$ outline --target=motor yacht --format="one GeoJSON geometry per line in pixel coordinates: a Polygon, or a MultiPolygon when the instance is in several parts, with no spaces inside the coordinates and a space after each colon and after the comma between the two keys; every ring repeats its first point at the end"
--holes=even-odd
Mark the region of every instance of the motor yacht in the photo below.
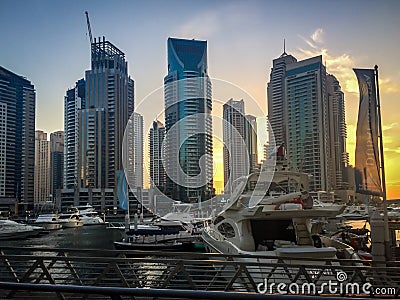
{"type": "Polygon", "coordinates": [[[44,228],[46,230],[55,230],[63,228],[59,220],[59,215],[55,213],[50,213],[48,214],[40,214],[34,222],[34,224],[44,228]]]}
{"type": "Polygon", "coordinates": [[[36,236],[40,234],[43,230],[43,228],[38,226],[34,226],[25,224],[18,223],[14,221],[6,219],[0,219],[0,240],[21,239],[28,237],[36,236]]]}
{"type": "Polygon", "coordinates": [[[345,207],[341,205],[334,205],[313,207],[313,201],[308,192],[308,174],[289,170],[285,162],[278,162],[277,166],[272,175],[255,173],[240,178],[233,183],[236,187],[224,208],[204,230],[202,235],[206,248],[209,252],[242,255],[247,258],[235,258],[242,261],[248,261],[275,262],[282,261],[288,264],[295,263],[291,260],[298,258],[297,263],[324,264],[326,260],[340,258],[358,258],[352,247],[340,242],[318,235],[311,223],[312,219],[325,217],[331,218],[341,213],[345,207]],[[323,259],[317,263],[311,259],[323,259]],[[267,178],[272,179],[271,183],[267,182],[267,178]]]}
{"type": "Polygon", "coordinates": [[[105,225],[106,223],[99,215],[97,211],[90,204],[86,204],[86,205],[72,207],[67,210],[71,213],[74,213],[79,215],[80,220],[82,221],[83,225],[105,225]]]}
{"type": "Polygon", "coordinates": [[[67,213],[63,214],[60,214],[58,220],[58,221],[62,226],[64,228],[72,228],[79,227],[83,226],[83,223],[78,213],[74,213],[70,214],[71,213],[67,213]]]}

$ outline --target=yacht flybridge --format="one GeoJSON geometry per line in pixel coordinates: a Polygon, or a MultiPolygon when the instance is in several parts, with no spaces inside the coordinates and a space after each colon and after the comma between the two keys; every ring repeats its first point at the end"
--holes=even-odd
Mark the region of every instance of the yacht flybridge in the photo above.
{"type": "Polygon", "coordinates": [[[284,161],[279,161],[273,174],[265,172],[255,173],[240,178],[234,183],[236,187],[227,203],[223,209],[204,230],[203,239],[206,244],[206,249],[211,252],[217,252],[227,254],[244,254],[248,255],[282,257],[324,258],[328,259],[340,256],[350,258],[355,254],[352,248],[342,243],[335,243],[329,239],[318,235],[312,227],[311,219],[321,217],[334,217],[342,212],[344,208],[342,205],[334,205],[319,207],[313,207],[313,201],[308,192],[308,174],[289,170],[284,161]],[[271,184],[268,183],[268,178],[272,179],[271,184]]]}

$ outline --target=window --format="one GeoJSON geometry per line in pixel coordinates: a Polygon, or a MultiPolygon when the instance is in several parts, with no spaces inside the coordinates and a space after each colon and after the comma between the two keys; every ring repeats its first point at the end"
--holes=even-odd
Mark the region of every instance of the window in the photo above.
{"type": "Polygon", "coordinates": [[[226,222],[225,222],[218,226],[218,228],[219,232],[224,236],[227,238],[231,238],[235,237],[235,233],[234,229],[232,225],[226,222]]]}

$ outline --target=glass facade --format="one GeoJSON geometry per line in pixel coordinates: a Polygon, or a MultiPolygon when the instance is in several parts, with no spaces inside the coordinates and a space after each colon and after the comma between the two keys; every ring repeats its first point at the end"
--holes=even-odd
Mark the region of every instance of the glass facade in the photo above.
{"type": "Polygon", "coordinates": [[[128,74],[128,65],[125,59],[125,54],[114,45],[104,38],[96,40],[91,44],[91,69],[85,73],[86,89],[86,109],[81,112],[80,134],[81,144],[80,143],[78,182],[81,187],[102,188],[114,188],[116,184],[116,170],[123,170],[122,155],[122,148],[124,132],[134,108],[134,83],[128,74]]]}
{"type": "Polygon", "coordinates": [[[210,198],[213,194],[212,168],[212,125],[211,112],[212,108],[211,85],[207,69],[207,41],[202,41],[168,38],[168,75],[164,78],[165,110],[166,146],[165,153],[166,185],[166,193],[174,199],[189,202],[197,202],[199,197],[203,200],[210,198]],[[200,187],[196,187],[199,181],[206,183],[200,187]],[[183,173],[178,170],[179,165],[183,173]],[[197,176],[201,176],[200,180],[197,176]]]}
{"type": "Polygon", "coordinates": [[[34,199],[34,170],[35,148],[35,109],[36,97],[34,87],[29,80],[13,73],[5,68],[0,67],[0,158],[0,193],[3,198],[7,198],[13,200],[17,199],[19,203],[24,203],[28,205],[33,205],[34,199]]]}

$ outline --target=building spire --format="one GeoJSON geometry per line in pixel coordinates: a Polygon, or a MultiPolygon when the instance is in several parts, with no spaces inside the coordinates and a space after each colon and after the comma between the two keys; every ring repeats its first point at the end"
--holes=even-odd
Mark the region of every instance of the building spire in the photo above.
{"type": "Polygon", "coordinates": [[[286,48],[285,37],[283,40],[283,52],[281,56],[279,57],[283,57],[288,55],[286,52],[286,48]]]}
{"type": "Polygon", "coordinates": [[[285,48],[285,37],[283,41],[284,45],[283,43],[283,48],[284,52],[282,53],[286,53],[285,48]]]}

